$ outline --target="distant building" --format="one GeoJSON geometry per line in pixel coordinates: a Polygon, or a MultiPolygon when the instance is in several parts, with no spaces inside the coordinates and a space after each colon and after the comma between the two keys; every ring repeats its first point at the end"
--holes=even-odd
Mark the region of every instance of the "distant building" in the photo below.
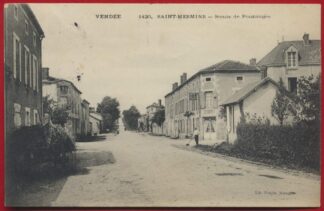
{"type": "Polygon", "coordinates": [[[91,104],[88,101],[84,100],[82,100],[81,105],[81,136],[86,136],[91,135],[90,120],[89,121],[90,116],[89,105],[91,104]]]}
{"type": "Polygon", "coordinates": [[[44,33],[31,8],[26,4],[6,4],[4,12],[4,36],[5,44],[4,49],[5,81],[5,123],[6,139],[16,129],[22,126],[29,126],[38,124],[42,122],[42,75],[41,71],[42,65],[42,40],[44,37],[44,33]]]}
{"type": "Polygon", "coordinates": [[[96,136],[96,135],[100,134],[103,128],[103,119],[100,113],[97,113],[93,107],[91,107],[90,110],[89,120],[90,122],[91,134],[92,136],[96,136]]]}
{"type": "Polygon", "coordinates": [[[146,114],[142,114],[138,119],[138,131],[141,132],[148,132],[148,115],[146,114]]]}
{"type": "Polygon", "coordinates": [[[157,135],[162,135],[163,133],[163,126],[160,126],[153,122],[152,121],[153,118],[156,112],[162,109],[164,109],[164,105],[163,107],[162,102],[159,98],[158,103],[155,103],[155,102],[150,105],[146,107],[146,114],[147,128],[148,132],[150,132],[157,135]]]}
{"type": "Polygon", "coordinates": [[[258,68],[255,64],[255,59],[251,59],[250,64],[245,64],[240,62],[228,60],[223,61],[199,71],[187,80],[187,75],[185,72],[180,78],[180,86],[178,83],[174,83],[172,87],[172,91],[165,96],[165,105],[166,119],[165,123],[166,131],[166,135],[172,137],[179,137],[183,138],[192,134],[195,127],[200,131],[200,138],[206,140],[224,140],[226,137],[226,125],[224,120],[220,116],[220,103],[249,83],[261,80],[261,74],[258,68]]]}
{"type": "Polygon", "coordinates": [[[285,41],[281,42],[259,61],[257,65],[262,69],[264,77],[269,77],[278,82],[281,77],[285,86],[289,91],[293,92],[297,92],[297,85],[298,79],[302,76],[308,76],[312,74],[315,76],[321,72],[321,40],[311,40],[308,34],[305,33],[302,40],[292,41],[285,41]]]}
{"type": "Polygon", "coordinates": [[[63,79],[53,77],[49,76],[49,68],[43,68],[43,97],[47,96],[54,101],[56,105],[62,108],[66,108],[69,113],[69,117],[68,121],[65,125],[66,130],[71,137],[75,139],[81,135],[81,120],[82,116],[81,107],[81,96],[82,92],[70,81],[63,79]]]}

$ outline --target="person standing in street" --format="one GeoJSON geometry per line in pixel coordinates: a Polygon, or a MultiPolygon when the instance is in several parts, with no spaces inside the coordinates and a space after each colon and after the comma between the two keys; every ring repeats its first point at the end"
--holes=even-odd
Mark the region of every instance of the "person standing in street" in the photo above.
{"type": "Polygon", "coordinates": [[[199,145],[199,131],[196,127],[194,130],[194,133],[193,133],[196,144],[196,146],[199,145]]]}

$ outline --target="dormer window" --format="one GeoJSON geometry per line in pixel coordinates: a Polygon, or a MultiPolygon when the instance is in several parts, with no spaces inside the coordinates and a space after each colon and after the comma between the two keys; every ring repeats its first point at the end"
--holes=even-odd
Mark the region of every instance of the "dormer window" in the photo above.
{"type": "Polygon", "coordinates": [[[288,67],[296,67],[297,61],[297,57],[296,59],[297,55],[296,57],[297,52],[290,52],[286,53],[288,54],[288,67]]]}
{"type": "Polygon", "coordinates": [[[296,68],[298,65],[298,53],[297,49],[293,46],[291,46],[286,52],[286,58],[287,68],[296,68]]]}

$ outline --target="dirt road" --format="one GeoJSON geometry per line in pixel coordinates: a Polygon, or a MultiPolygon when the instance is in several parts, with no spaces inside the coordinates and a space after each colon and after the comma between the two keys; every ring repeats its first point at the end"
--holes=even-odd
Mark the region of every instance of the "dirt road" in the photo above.
{"type": "Polygon", "coordinates": [[[188,206],[192,207],[199,206],[203,207],[216,206],[311,206],[319,205],[320,182],[318,178],[302,176],[244,162],[239,162],[230,159],[213,157],[175,147],[174,145],[186,145],[183,141],[173,140],[163,137],[156,137],[130,132],[124,132],[116,136],[110,136],[105,140],[78,144],[79,151],[90,152],[101,152],[108,151],[112,152],[115,162],[107,164],[89,167],[87,173],[82,175],[70,176],[67,180],[57,199],[53,202],[51,206],[67,206],[134,207],[139,206],[144,207],[161,206],[165,207],[188,206]]]}

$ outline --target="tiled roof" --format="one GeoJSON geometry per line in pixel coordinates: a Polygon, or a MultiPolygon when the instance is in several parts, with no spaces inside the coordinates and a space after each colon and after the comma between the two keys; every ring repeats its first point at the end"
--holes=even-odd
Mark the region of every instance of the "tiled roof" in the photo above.
{"type": "Polygon", "coordinates": [[[310,43],[307,45],[304,44],[304,41],[285,41],[280,43],[265,56],[259,61],[257,65],[260,66],[286,66],[285,61],[285,52],[290,46],[294,46],[298,51],[299,57],[298,65],[319,65],[321,62],[321,41],[319,40],[310,40],[310,43]]]}
{"type": "Polygon", "coordinates": [[[204,73],[204,71],[216,73],[221,72],[221,73],[232,72],[259,72],[259,70],[256,66],[250,65],[237,61],[228,60],[224,60],[224,61],[218,63],[206,68],[201,70],[200,72],[204,73]]]}
{"type": "Polygon", "coordinates": [[[57,78],[50,76],[46,79],[44,79],[43,78],[42,83],[49,84],[57,83],[61,81],[67,82],[71,84],[74,88],[75,90],[81,94],[83,93],[74,85],[74,83],[65,79],[57,78]]]}
{"type": "Polygon", "coordinates": [[[260,72],[259,68],[256,66],[246,64],[238,61],[229,60],[225,60],[218,63],[203,69],[202,69],[192,76],[189,79],[172,91],[165,96],[166,97],[172,94],[178,90],[186,84],[198,76],[202,74],[211,73],[246,73],[250,72],[252,73],[256,73],[260,72]]]}
{"type": "Polygon", "coordinates": [[[163,105],[159,105],[159,104],[154,102],[154,103],[146,107],[147,108],[153,107],[160,108],[164,108],[164,106],[163,105]]]}
{"type": "Polygon", "coordinates": [[[236,92],[223,102],[222,101],[221,105],[226,105],[238,103],[245,99],[247,97],[254,92],[258,90],[257,89],[261,87],[267,83],[270,82],[277,86],[279,85],[274,81],[270,78],[268,77],[266,78],[265,78],[260,81],[255,82],[251,83],[248,84],[241,89],[236,92]]]}

